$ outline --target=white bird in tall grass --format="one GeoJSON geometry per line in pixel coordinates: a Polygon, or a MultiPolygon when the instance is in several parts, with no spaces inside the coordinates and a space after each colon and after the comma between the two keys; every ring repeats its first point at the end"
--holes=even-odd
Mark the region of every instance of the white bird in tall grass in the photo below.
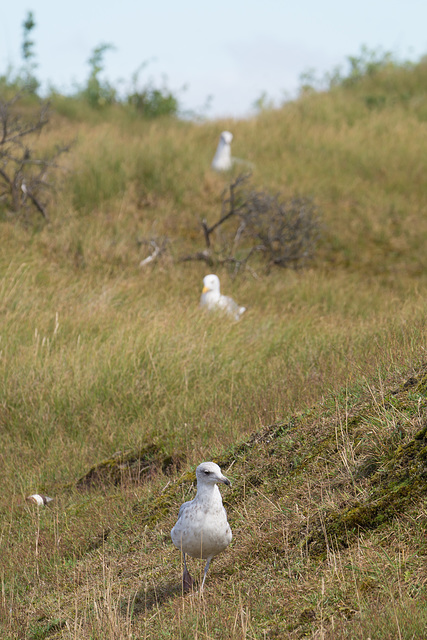
{"type": "Polygon", "coordinates": [[[233,157],[231,155],[231,143],[233,139],[233,134],[228,131],[223,131],[220,135],[220,137],[216,152],[211,164],[212,169],[216,171],[227,171],[231,169],[233,165],[237,164],[242,165],[251,170],[254,168],[254,164],[244,159],[233,157]]]}
{"type": "Polygon", "coordinates": [[[217,171],[226,171],[230,169],[232,165],[231,152],[231,143],[233,138],[233,134],[228,131],[223,131],[221,134],[216,152],[211,164],[212,168],[217,171]]]}
{"type": "Polygon", "coordinates": [[[242,314],[246,311],[246,307],[240,306],[230,297],[222,295],[220,292],[220,281],[217,275],[213,274],[209,274],[203,278],[203,288],[200,300],[200,306],[205,307],[209,310],[219,310],[225,312],[236,320],[239,320],[242,314]]]}
{"type": "Polygon", "coordinates": [[[232,532],[227,519],[227,515],[217,483],[231,485],[230,481],[223,475],[219,466],[212,462],[203,462],[196,468],[197,488],[197,494],[193,500],[183,503],[179,510],[177,522],[171,531],[172,542],[183,554],[184,567],[183,576],[183,586],[184,592],[193,586],[193,580],[187,568],[185,554],[195,558],[207,559],[200,591],[202,592],[211,560],[228,546],[232,539],[232,532]]]}

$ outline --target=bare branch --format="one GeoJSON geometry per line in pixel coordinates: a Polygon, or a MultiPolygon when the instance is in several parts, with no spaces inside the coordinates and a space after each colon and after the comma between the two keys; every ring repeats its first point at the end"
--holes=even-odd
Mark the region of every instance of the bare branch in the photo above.
{"type": "Polygon", "coordinates": [[[199,252],[185,256],[180,257],[178,261],[181,262],[197,261],[201,261],[205,262],[208,266],[214,266],[215,262],[210,255],[208,251],[199,252]]]}
{"type": "Polygon", "coordinates": [[[143,267],[153,262],[166,254],[168,249],[169,243],[169,239],[166,237],[161,237],[159,238],[153,238],[150,240],[146,240],[146,239],[139,241],[139,244],[143,245],[149,245],[152,249],[152,253],[142,260],[139,264],[140,267],[143,267]]]}
{"type": "Polygon", "coordinates": [[[8,185],[11,185],[12,183],[11,179],[9,177],[6,173],[7,172],[3,171],[0,167],[0,175],[8,185]]]}
{"type": "Polygon", "coordinates": [[[153,252],[147,257],[141,261],[139,266],[144,266],[155,260],[155,258],[159,255],[161,251],[160,248],[157,243],[153,240],[152,241],[151,239],[150,244],[153,248],[153,252]]]}
{"type": "Polygon", "coordinates": [[[60,155],[70,149],[70,145],[59,146],[52,152],[44,157],[39,157],[30,144],[38,136],[49,121],[50,112],[48,103],[42,104],[32,121],[24,120],[16,111],[16,104],[22,96],[20,92],[8,101],[0,101],[0,187],[2,191],[2,196],[8,195],[9,205],[13,211],[17,212],[30,204],[48,221],[45,193],[53,187],[47,179],[60,166],[57,160],[60,155]]]}
{"type": "Polygon", "coordinates": [[[219,220],[211,226],[209,227],[205,219],[201,224],[204,234],[206,245],[209,249],[210,245],[210,235],[221,225],[230,218],[238,214],[241,209],[235,205],[236,195],[235,197],[236,189],[239,187],[251,177],[251,173],[241,174],[229,185],[230,194],[229,198],[223,198],[222,209],[222,214],[219,220]],[[229,210],[225,213],[224,213],[226,206],[229,210]]]}
{"type": "Polygon", "coordinates": [[[263,191],[248,191],[246,187],[251,174],[241,174],[228,186],[228,195],[223,197],[221,216],[212,226],[205,219],[201,223],[207,250],[187,257],[184,259],[207,260],[208,255],[210,264],[234,264],[236,269],[246,268],[249,260],[256,254],[262,254],[268,266],[276,265],[284,267],[300,268],[313,256],[316,243],[320,232],[319,211],[310,198],[295,197],[287,201],[263,191]],[[212,233],[227,221],[227,232],[222,235],[222,248],[214,254],[212,247],[212,233]]]}

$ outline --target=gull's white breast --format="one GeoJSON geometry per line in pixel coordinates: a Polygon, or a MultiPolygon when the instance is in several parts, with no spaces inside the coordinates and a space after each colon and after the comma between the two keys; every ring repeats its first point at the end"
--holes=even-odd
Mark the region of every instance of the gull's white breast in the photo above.
{"type": "Polygon", "coordinates": [[[171,533],[172,541],[176,547],[194,558],[206,558],[215,556],[225,549],[230,544],[232,537],[232,532],[227,520],[227,516],[220,497],[218,502],[211,504],[208,508],[199,501],[194,500],[185,504],[181,514],[171,533]]]}

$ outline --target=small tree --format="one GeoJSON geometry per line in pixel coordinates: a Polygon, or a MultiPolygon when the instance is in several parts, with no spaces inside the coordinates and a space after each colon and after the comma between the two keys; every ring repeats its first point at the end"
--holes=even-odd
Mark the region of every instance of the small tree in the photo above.
{"type": "Polygon", "coordinates": [[[49,121],[49,109],[48,104],[42,104],[36,116],[29,121],[17,114],[16,105],[21,96],[17,94],[9,101],[0,101],[0,202],[5,203],[14,213],[30,207],[35,209],[48,221],[46,194],[53,186],[50,180],[53,171],[58,168],[57,160],[60,155],[69,149],[69,146],[58,147],[48,155],[42,157],[33,147],[34,141],[49,121]]]}
{"type": "Polygon", "coordinates": [[[320,219],[319,210],[309,197],[294,197],[286,201],[278,195],[272,195],[264,191],[250,190],[246,187],[251,174],[240,174],[229,186],[223,197],[221,217],[211,226],[203,219],[202,224],[206,246],[205,250],[183,260],[197,259],[206,261],[210,266],[216,263],[233,263],[236,268],[245,267],[255,254],[261,255],[268,268],[274,265],[296,269],[304,266],[314,255],[317,240],[320,234],[320,219]],[[214,255],[213,246],[213,235],[215,231],[220,231],[220,249],[214,255]]]}
{"type": "Polygon", "coordinates": [[[30,93],[35,94],[40,85],[34,74],[34,70],[36,69],[37,65],[35,61],[34,43],[31,39],[31,33],[36,25],[33,14],[30,10],[23,24],[22,56],[24,61],[23,74],[23,79],[24,89],[30,93]]]}
{"type": "Polygon", "coordinates": [[[149,83],[141,89],[139,85],[139,77],[140,73],[148,64],[144,63],[132,74],[132,87],[130,92],[127,97],[127,103],[131,106],[144,117],[149,118],[153,118],[161,116],[173,116],[177,115],[179,108],[178,98],[168,89],[165,83],[162,88],[155,88],[152,83],[149,83]]]}
{"type": "Polygon", "coordinates": [[[113,103],[116,98],[116,90],[106,81],[100,80],[100,74],[104,69],[104,56],[107,51],[116,49],[111,43],[103,43],[94,49],[91,56],[88,61],[91,69],[86,87],[82,93],[90,105],[97,108],[113,103]]]}

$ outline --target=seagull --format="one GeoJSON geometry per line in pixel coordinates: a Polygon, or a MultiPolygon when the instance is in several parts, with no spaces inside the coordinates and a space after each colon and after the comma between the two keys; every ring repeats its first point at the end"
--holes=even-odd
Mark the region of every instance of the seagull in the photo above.
{"type": "Polygon", "coordinates": [[[232,539],[232,532],[227,519],[227,515],[217,483],[221,483],[231,486],[230,481],[223,475],[219,466],[213,462],[203,462],[196,468],[197,488],[197,494],[193,500],[183,503],[179,510],[177,522],[171,531],[172,542],[183,554],[184,565],[183,580],[183,587],[184,591],[190,590],[194,582],[186,566],[186,554],[194,558],[207,559],[200,591],[202,592],[210,563],[212,559],[229,545],[232,539]]]}
{"type": "Polygon", "coordinates": [[[230,169],[232,165],[231,152],[231,142],[233,138],[233,134],[228,131],[223,131],[221,134],[216,152],[211,164],[212,169],[219,171],[226,171],[230,169]]]}
{"type": "Polygon", "coordinates": [[[218,276],[214,274],[209,274],[204,277],[202,294],[200,300],[200,306],[205,307],[209,310],[224,310],[228,315],[232,316],[235,320],[239,320],[242,314],[246,311],[246,307],[240,306],[230,297],[222,295],[220,292],[220,282],[218,276]]]}
{"type": "Polygon", "coordinates": [[[218,146],[210,167],[216,171],[229,171],[233,165],[239,164],[249,168],[249,170],[254,170],[254,165],[253,163],[243,159],[234,157],[231,156],[231,143],[233,139],[233,134],[228,131],[223,131],[220,135],[218,146]]]}
{"type": "Polygon", "coordinates": [[[29,502],[35,503],[39,506],[44,506],[53,500],[53,498],[40,494],[34,494],[28,497],[25,499],[29,502]]]}

